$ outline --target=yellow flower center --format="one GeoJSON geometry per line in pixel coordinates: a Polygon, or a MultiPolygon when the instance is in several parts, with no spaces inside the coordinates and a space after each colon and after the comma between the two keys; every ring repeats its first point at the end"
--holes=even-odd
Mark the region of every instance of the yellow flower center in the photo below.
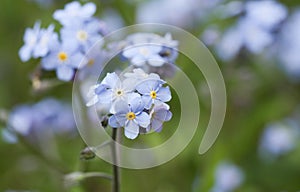
{"type": "Polygon", "coordinates": [[[68,59],[68,55],[64,52],[59,52],[57,56],[59,60],[63,62],[67,60],[68,59]]]}
{"type": "Polygon", "coordinates": [[[132,112],[128,112],[126,115],[126,117],[128,120],[132,120],[135,119],[136,115],[132,112]]]}
{"type": "Polygon", "coordinates": [[[145,48],[143,48],[143,47],[139,49],[140,54],[144,55],[145,56],[149,55],[149,50],[145,48]]]}
{"type": "Polygon", "coordinates": [[[152,99],[156,99],[157,95],[156,91],[152,91],[151,90],[150,95],[152,99]]]}
{"type": "Polygon", "coordinates": [[[77,39],[81,41],[86,41],[88,37],[88,35],[86,31],[81,30],[77,32],[77,39]]]}
{"type": "Polygon", "coordinates": [[[93,66],[95,62],[95,60],[94,59],[90,59],[88,62],[88,66],[93,66]]]}
{"type": "Polygon", "coordinates": [[[123,91],[121,90],[117,90],[116,93],[117,96],[122,96],[123,95],[123,91]]]}

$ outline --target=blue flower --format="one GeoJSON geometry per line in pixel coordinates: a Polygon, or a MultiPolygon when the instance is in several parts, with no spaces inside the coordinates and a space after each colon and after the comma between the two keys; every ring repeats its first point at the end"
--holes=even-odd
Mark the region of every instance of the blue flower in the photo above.
{"type": "Polygon", "coordinates": [[[41,57],[43,57],[48,54],[49,50],[50,50],[50,46],[51,42],[56,41],[57,41],[58,37],[57,33],[54,32],[55,25],[51,25],[46,29],[41,29],[38,42],[37,43],[34,50],[33,54],[34,58],[41,57]]]}
{"type": "Polygon", "coordinates": [[[274,156],[284,155],[294,149],[296,145],[296,142],[299,138],[299,132],[298,127],[293,124],[296,124],[292,121],[286,121],[288,122],[283,122],[275,123],[268,125],[264,131],[264,132],[261,139],[260,150],[262,153],[262,155],[266,155],[266,154],[274,156]]]}
{"type": "Polygon", "coordinates": [[[154,73],[152,73],[148,74],[144,72],[145,71],[140,68],[137,68],[133,69],[133,72],[128,72],[124,74],[124,77],[129,78],[134,80],[132,81],[140,82],[147,79],[155,79],[160,80],[160,79],[159,75],[158,75],[154,73]]]}
{"type": "Polygon", "coordinates": [[[75,122],[73,116],[72,110],[70,106],[64,103],[58,101],[54,99],[49,98],[41,101],[33,105],[22,105],[17,107],[10,113],[8,121],[8,128],[13,131],[21,135],[26,136],[30,135],[33,133],[41,133],[50,130],[56,133],[64,133],[68,132],[69,133],[74,131],[75,126],[75,122]]]}
{"type": "Polygon", "coordinates": [[[75,71],[73,70],[78,68],[80,63],[83,58],[83,54],[78,51],[73,45],[73,43],[69,42],[65,42],[61,43],[57,41],[53,41],[51,47],[50,46],[51,51],[50,52],[47,56],[42,59],[42,67],[46,70],[56,70],[57,78],[63,81],[69,81],[73,78],[75,71]]]}
{"type": "Polygon", "coordinates": [[[8,127],[12,128],[14,131],[22,135],[28,135],[31,129],[34,125],[34,116],[32,112],[31,106],[26,105],[22,105],[17,107],[10,113],[8,121],[8,127]]]}
{"type": "Polygon", "coordinates": [[[158,45],[141,45],[137,46],[129,46],[124,49],[122,55],[127,58],[131,61],[133,65],[138,66],[142,66],[146,64],[147,63],[152,66],[158,67],[163,65],[165,62],[164,58],[161,57],[160,54],[159,54],[162,49],[162,47],[158,45]]]}
{"type": "Polygon", "coordinates": [[[60,22],[63,26],[71,26],[79,22],[83,22],[90,19],[92,16],[96,11],[96,7],[94,3],[86,3],[85,5],[81,6],[81,4],[79,2],[75,1],[65,5],[64,10],[56,10],[53,15],[53,18],[60,22]]]}
{"type": "Polygon", "coordinates": [[[24,62],[28,61],[31,57],[35,58],[42,57],[48,54],[51,41],[53,41],[57,40],[58,36],[57,35],[54,31],[54,25],[50,25],[47,29],[41,29],[40,26],[40,22],[36,22],[33,29],[27,28],[25,32],[24,39],[24,44],[19,51],[19,55],[22,61],[24,62]]]}
{"type": "Polygon", "coordinates": [[[134,90],[134,85],[131,80],[127,79],[123,81],[121,81],[118,75],[114,72],[115,73],[108,73],[101,83],[91,88],[88,94],[89,95],[90,95],[91,100],[87,103],[87,107],[95,104],[99,102],[100,103],[106,104],[110,103],[111,105],[111,113],[114,113],[116,107],[116,103],[119,101],[127,101],[127,100],[130,95],[134,90]]]}
{"type": "Polygon", "coordinates": [[[116,113],[109,118],[109,125],[114,128],[124,127],[125,136],[130,139],[134,139],[138,136],[140,127],[147,128],[150,123],[150,117],[147,113],[142,110],[144,110],[144,106],[143,102],[138,94],[134,94],[137,96],[132,96],[128,103],[123,101],[118,102],[118,108],[116,108],[116,113]]]}
{"type": "Polygon", "coordinates": [[[243,183],[244,179],[244,172],[237,166],[231,163],[225,162],[223,162],[219,164],[215,172],[215,183],[213,189],[210,191],[215,192],[230,192],[235,190],[243,183]]]}
{"type": "Polygon", "coordinates": [[[19,51],[19,55],[21,60],[24,62],[28,61],[31,58],[36,46],[37,45],[40,33],[40,22],[36,22],[33,28],[27,28],[24,35],[23,40],[24,40],[24,44],[19,51]]]}
{"type": "Polygon", "coordinates": [[[82,50],[86,53],[94,44],[102,38],[102,36],[100,33],[102,29],[101,28],[100,21],[96,19],[92,19],[91,21],[85,22],[80,22],[73,25],[62,28],[61,33],[61,38],[65,41],[72,42],[74,46],[78,49],[82,50]]]}
{"type": "Polygon", "coordinates": [[[150,109],[153,103],[154,104],[160,104],[163,102],[167,102],[171,100],[171,93],[169,87],[164,87],[162,86],[165,82],[161,80],[154,79],[150,79],[142,82],[136,86],[136,90],[140,93],[142,94],[142,98],[145,104],[145,107],[146,109],[150,109]]]}
{"type": "Polygon", "coordinates": [[[157,132],[160,132],[162,129],[163,123],[170,120],[172,118],[172,114],[169,110],[169,106],[166,104],[162,104],[160,105],[155,105],[151,111],[150,114],[151,118],[151,122],[149,126],[147,127],[147,131],[148,133],[151,129],[157,132]]]}

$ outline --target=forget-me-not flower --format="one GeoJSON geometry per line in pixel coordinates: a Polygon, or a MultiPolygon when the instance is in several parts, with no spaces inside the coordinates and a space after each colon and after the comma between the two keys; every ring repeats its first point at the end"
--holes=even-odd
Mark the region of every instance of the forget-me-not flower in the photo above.
{"type": "Polygon", "coordinates": [[[282,123],[284,122],[279,123],[275,123],[268,125],[266,129],[264,131],[261,140],[260,146],[260,150],[264,155],[265,153],[270,154],[276,156],[285,154],[295,148],[296,142],[299,137],[299,130],[297,130],[293,125],[291,121],[290,122],[282,123]]]}
{"type": "Polygon", "coordinates": [[[97,103],[111,104],[111,110],[112,114],[115,110],[116,106],[115,106],[118,101],[127,101],[128,97],[134,90],[134,85],[131,80],[127,79],[123,80],[122,82],[118,75],[114,72],[112,73],[108,73],[101,83],[95,86],[91,87],[91,88],[88,94],[90,95],[91,99],[87,104],[88,107],[97,103]]]}
{"type": "Polygon", "coordinates": [[[247,1],[245,4],[245,12],[244,16],[240,18],[234,26],[225,31],[224,35],[217,44],[216,48],[219,55],[223,60],[229,60],[235,57],[243,47],[252,53],[257,54],[261,53],[266,47],[271,45],[274,41],[274,37],[273,30],[286,18],[287,14],[287,9],[281,4],[275,1],[267,0],[262,1],[247,1]]]}
{"type": "Polygon", "coordinates": [[[145,71],[140,68],[137,68],[133,69],[133,72],[128,72],[124,74],[124,77],[131,79],[137,83],[141,83],[140,82],[145,80],[148,79],[153,79],[160,80],[160,79],[159,75],[158,75],[154,73],[152,73],[148,74],[144,72],[145,71]]]}
{"type": "Polygon", "coordinates": [[[167,102],[171,100],[171,93],[169,87],[164,87],[162,86],[165,82],[161,80],[153,79],[149,79],[142,82],[136,86],[136,90],[141,94],[142,94],[142,100],[144,101],[146,110],[147,109],[150,109],[153,103],[154,104],[159,104],[163,102],[167,102]]]}
{"type": "Polygon", "coordinates": [[[87,22],[77,23],[73,25],[62,28],[61,33],[61,38],[65,41],[72,43],[72,47],[73,46],[87,53],[88,50],[98,41],[102,38],[102,37],[101,33],[100,35],[101,29],[100,21],[96,19],[93,19],[87,22]]]}
{"type": "Polygon", "coordinates": [[[77,1],[76,1],[66,4],[63,10],[56,10],[53,15],[53,18],[60,22],[63,26],[71,26],[77,23],[83,22],[89,20],[96,11],[96,7],[94,3],[87,3],[83,5],[82,5],[77,1]]]}
{"type": "Polygon", "coordinates": [[[40,22],[36,22],[33,28],[27,28],[24,35],[23,40],[24,40],[24,44],[19,51],[19,55],[21,60],[24,62],[28,61],[32,56],[38,42],[38,41],[40,34],[40,22]]]}
{"type": "Polygon", "coordinates": [[[52,132],[58,133],[71,132],[75,130],[75,122],[73,116],[72,110],[70,106],[64,103],[54,99],[50,98],[41,101],[33,105],[24,105],[16,107],[9,115],[8,124],[8,128],[21,135],[26,136],[31,135],[31,133],[37,133],[49,130],[50,128],[52,132]]]}
{"type": "Polygon", "coordinates": [[[54,32],[54,30],[55,26],[52,24],[46,29],[41,29],[38,42],[37,43],[34,50],[33,55],[34,58],[41,57],[43,57],[47,55],[50,50],[50,46],[51,42],[56,41],[57,41],[58,37],[57,33],[54,32]]]}
{"type": "Polygon", "coordinates": [[[231,163],[225,162],[223,162],[219,164],[215,172],[215,183],[213,189],[212,188],[211,192],[232,192],[242,184],[244,180],[244,174],[242,170],[237,166],[231,163]]]}
{"type": "Polygon", "coordinates": [[[163,65],[165,62],[165,60],[159,54],[162,49],[162,47],[158,45],[140,45],[136,46],[129,46],[124,49],[122,55],[127,58],[131,61],[133,65],[138,66],[142,66],[146,64],[147,63],[152,66],[158,67],[163,65]]]}
{"type": "Polygon", "coordinates": [[[144,109],[144,104],[142,100],[138,94],[135,94],[135,96],[132,96],[128,102],[124,101],[119,101],[116,109],[116,113],[109,118],[109,125],[114,128],[124,127],[125,136],[130,139],[134,139],[138,136],[140,127],[147,128],[147,127],[150,123],[150,117],[147,113],[143,111],[144,109]]]}
{"type": "Polygon", "coordinates": [[[83,58],[83,54],[77,50],[76,51],[76,47],[74,47],[72,43],[68,42],[63,42],[61,43],[57,41],[53,41],[52,44],[50,48],[50,52],[47,56],[42,59],[42,67],[46,70],[56,70],[57,78],[63,81],[69,81],[73,78],[75,73],[74,69],[78,68],[80,63],[83,58]]]}
{"type": "Polygon", "coordinates": [[[149,126],[147,128],[147,132],[151,131],[149,130],[155,130],[153,131],[160,132],[162,129],[163,123],[170,120],[172,118],[172,114],[169,110],[169,106],[168,105],[163,103],[164,104],[157,105],[156,104],[150,112],[151,121],[149,126]]]}

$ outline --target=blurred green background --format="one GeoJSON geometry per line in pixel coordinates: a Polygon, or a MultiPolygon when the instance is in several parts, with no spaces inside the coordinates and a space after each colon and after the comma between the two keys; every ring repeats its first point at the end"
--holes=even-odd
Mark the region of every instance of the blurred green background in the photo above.
{"type": "MultiPolygon", "coordinates": [[[[205,81],[203,77],[199,77],[197,71],[187,65],[181,65],[199,91],[199,97],[201,112],[199,129],[191,142],[183,152],[171,161],[158,167],[144,170],[136,170],[122,169],[121,191],[168,192],[191,191],[195,192],[210,191],[216,183],[216,168],[221,162],[228,161],[239,167],[243,172],[244,178],[242,183],[233,191],[254,192],[277,191],[300,191],[300,142],[295,142],[294,148],[286,154],[269,158],[272,160],[264,160],[259,154],[260,141],[266,126],[273,122],[279,122],[287,118],[293,118],[299,124],[299,114],[300,85],[299,81],[294,81],[277,65],[273,59],[267,59],[261,54],[254,55],[245,51],[237,58],[229,62],[223,61],[213,52],[222,71],[226,85],[228,101],[225,122],[217,141],[209,151],[203,155],[198,155],[198,148],[210,115],[210,100],[205,81]]],[[[25,103],[32,103],[49,96],[66,101],[71,101],[72,83],[62,83],[52,89],[37,93],[33,91],[30,77],[37,65],[36,61],[22,63],[18,56],[18,50],[23,44],[23,35],[26,27],[32,27],[36,20],[41,20],[43,28],[53,22],[52,13],[57,9],[62,9],[65,3],[70,1],[56,1],[44,6],[33,1],[19,0],[0,0],[0,7],[0,110],[10,111],[14,106],[25,103]]],[[[72,191],[77,192],[92,191],[110,191],[110,181],[103,179],[95,178],[84,180],[77,186],[66,189],[64,185],[64,174],[54,169],[42,160],[20,142],[11,145],[1,138],[0,143],[1,160],[0,167],[0,191],[43,191],[47,192],[60,191],[72,191]]],[[[93,171],[111,172],[111,165],[98,158],[88,161],[79,161],[79,154],[85,145],[79,136],[67,138],[58,136],[54,139],[61,163],[71,172],[83,169],[93,171]]],[[[96,15],[101,18],[107,10],[112,10],[119,15],[120,21],[123,25],[136,24],[136,11],[143,0],[128,1],[114,0],[92,1],[97,4],[98,9],[96,15]]],[[[216,21],[212,19],[205,22],[200,22],[184,28],[199,38],[208,25],[216,24],[225,29],[231,26],[235,18],[216,21]]],[[[298,0],[290,0],[282,3],[292,10],[299,5],[298,0]]],[[[1,127],[6,128],[6,122],[2,121],[1,127]]],[[[108,27],[115,23],[107,23],[108,27]]],[[[166,127],[171,129],[171,123],[166,127]]]]}

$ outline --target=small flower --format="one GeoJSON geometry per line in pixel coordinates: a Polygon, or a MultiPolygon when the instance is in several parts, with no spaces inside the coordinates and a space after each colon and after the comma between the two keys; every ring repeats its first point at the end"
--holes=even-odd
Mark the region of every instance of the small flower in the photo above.
{"type": "Polygon", "coordinates": [[[153,80],[149,79],[151,80],[146,80],[136,86],[136,90],[140,93],[142,94],[142,100],[144,101],[146,110],[147,109],[150,109],[153,103],[154,104],[159,104],[163,102],[167,102],[171,100],[171,93],[169,87],[164,87],[162,86],[165,82],[161,80],[153,80]]]}
{"type": "Polygon", "coordinates": [[[138,136],[139,132],[139,127],[147,128],[150,123],[150,117],[147,113],[142,110],[144,110],[144,106],[143,102],[138,94],[135,94],[135,96],[132,96],[129,102],[120,101],[117,106],[118,106],[116,109],[116,113],[109,118],[109,125],[114,128],[124,127],[125,131],[125,136],[130,139],[134,139],[138,136]]]}
{"type": "Polygon", "coordinates": [[[19,55],[22,61],[25,62],[29,60],[31,58],[36,46],[37,45],[40,33],[40,22],[36,22],[33,28],[27,28],[25,32],[25,34],[23,38],[24,42],[24,44],[19,51],[19,55]]]}
{"type": "Polygon", "coordinates": [[[53,15],[53,18],[60,22],[63,26],[70,26],[79,22],[83,22],[91,18],[92,16],[96,11],[96,7],[94,3],[86,3],[85,5],[81,6],[81,4],[79,2],[75,1],[65,5],[64,10],[56,10],[53,15]]]}
{"type": "Polygon", "coordinates": [[[87,107],[95,104],[99,102],[105,104],[110,103],[111,107],[110,111],[113,113],[115,110],[115,106],[116,102],[121,101],[119,100],[126,101],[128,98],[129,94],[133,92],[134,88],[134,84],[128,79],[123,80],[125,81],[121,81],[117,74],[115,72],[113,73],[108,73],[101,83],[95,86],[91,87],[91,88],[88,94],[89,94],[92,99],[87,103],[87,107]]]}
{"type": "Polygon", "coordinates": [[[128,78],[133,79],[133,81],[139,82],[143,80],[150,79],[156,80],[154,79],[160,80],[160,79],[159,75],[155,74],[156,73],[151,73],[149,74],[145,73],[142,69],[138,68],[133,69],[133,72],[129,73],[129,72],[124,74],[124,77],[128,78]]]}
{"type": "Polygon", "coordinates": [[[30,131],[34,124],[34,118],[31,107],[26,105],[22,105],[22,106],[17,107],[10,113],[8,121],[8,127],[15,131],[16,132],[22,135],[26,135],[29,134],[30,131]]]}
{"type": "Polygon", "coordinates": [[[210,191],[215,192],[229,192],[233,191],[241,185],[244,179],[244,174],[240,168],[233,164],[224,162],[224,163],[219,164],[216,170],[215,175],[215,183],[214,188],[210,191]]]}
{"type": "Polygon", "coordinates": [[[260,149],[263,153],[267,153],[276,156],[285,154],[292,150],[295,147],[297,139],[299,138],[299,132],[290,124],[279,123],[276,123],[268,125],[263,134],[261,140],[261,144],[260,149]]]}
{"type": "Polygon", "coordinates": [[[72,43],[68,42],[65,42],[61,43],[57,41],[56,41],[52,44],[50,53],[45,57],[42,60],[42,67],[47,70],[56,70],[57,78],[63,81],[69,81],[73,78],[75,73],[74,69],[78,69],[80,62],[83,58],[83,54],[81,53],[72,46],[72,43]]]}
{"type": "Polygon", "coordinates": [[[50,47],[51,42],[56,41],[57,41],[58,37],[58,36],[54,31],[54,25],[50,25],[47,29],[41,29],[40,34],[39,40],[38,41],[35,47],[33,54],[34,58],[41,57],[43,57],[48,54],[48,53],[50,49],[49,45],[50,47]]]}
{"type": "Polygon", "coordinates": [[[77,48],[78,49],[82,50],[86,53],[94,44],[102,38],[102,37],[101,33],[100,35],[101,29],[100,21],[96,19],[93,19],[87,22],[77,23],[71,26],[69,26],[62,28],[61,33],[61,38],[69,42],[72,42],[73,46],[77,48]]]}
{"type": "Polygon", "coordinates": [[[155,105],[151,111],[150,113],[151,119],[150,125],[147,127],[147,131],[148,133],[151,129],[157,132],[159,132],[162,130],[162,126],[164,122],[168,121],[172,118],[172,114],[169,110],[169,106],[166,104],[162,104],[160,105],[155,105]]]}
{"type": "Polygon", "coordinates": [[[8,123],[7,127],[17,133],[24,136],[28,136],[33,132],[40,133],[46,130],[50,130],[56,133],[61,133],[70,132],[74,131],[75,126],[75,122],[73,116],[72,110],[70,106],[64,103],[58,101],[54,99],[45,99],[33,105],[24,105],[16,107],[9,115],[8,123]]]}
{"type": "Polygon", "coordinates": [[[131,61],[133,65],[138,66],[142,66],[146,64],[147,63],[152,66],[158,67],[163,65],[165,62],[165,61],[159,54],[162,49],[162,47],[157,45],[141,45],[139,46],[129,46],[125,48],[122,54],[123,56],[127,58],[131,61]]]}

